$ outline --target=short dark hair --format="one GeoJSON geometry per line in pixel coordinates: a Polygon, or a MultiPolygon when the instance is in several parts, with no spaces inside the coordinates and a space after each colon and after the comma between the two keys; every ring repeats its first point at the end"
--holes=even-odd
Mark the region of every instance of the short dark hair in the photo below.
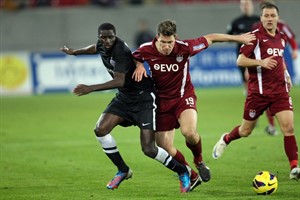
{"type": "Polygon", "coordinates": [[[275,4],[268,2],[263,2],[260,6],[261,12],[265,9],[270,9],[275,8],[276,9],[278,14],[279,14],[279,9],[275,4]]]}
{"type": "Polygon", "coordinates": [[[114,25],[110,23],[105,23],[101,24],[98,28],[98,34],[100,34],[100,31],[103,30],[113,30],[114,34],[116,34],[116,30],[114,25]]]}
{"type": "Polygon", "coordinates": [[[177,30],[176,26],[176,22],[174,21],[168,20],[167,20],[160,22],[157,26],[157,33],[158,35],[161,34],[165,36],[170,36],[175,35],[177,30]]]}

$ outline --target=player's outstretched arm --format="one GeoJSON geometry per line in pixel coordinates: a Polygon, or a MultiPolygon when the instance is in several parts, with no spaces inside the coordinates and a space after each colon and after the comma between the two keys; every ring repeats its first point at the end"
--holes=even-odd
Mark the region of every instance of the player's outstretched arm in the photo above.
{"type": "Polygon", "coordinates": [[[253,44],[250,42],[256,39],[256,36],[253,34],[249,32],[244,34],[239,35],[235,35],[223,34],[218,33],[206,35],[204,36],[206,39],[209,45],[216,42],[236,42],[246,44],[253,44]]]}
{"type": "Polygon", "coordinates": [[[60,48],[60,50],[69,55],[73,55],[90,54],[95,54],[97,53],[96,49],[96,45],[94,44],[83,48],[77,49],[76,50],[68,47],[69,46],[64,45],[64,47],[60,48]]]}
{"type": "Polygon", "coordinates": [[[89,85],[80,84],[75,87],[73,91],[74,94],[78,96],[80,96],[88,94],[92,92],[99,91],[107,90],[111,89],[120,88],[124,87],[125,82],[125,78],[126,74],[124,73],[114,72],[114,79],[111,80],[101,84],[89,85]]]}
{"type": "Polygon", "coordinates": [[[140,61],[135,61],[136,63],[136,68],[134,72],[133,71],[132,79],[133,79],[138,82],[140,82],[142,80],[143,76],[146,77],[148,77],[147,74],[146,70],[143,64],[144,63],[138,62],[140,61]]]}

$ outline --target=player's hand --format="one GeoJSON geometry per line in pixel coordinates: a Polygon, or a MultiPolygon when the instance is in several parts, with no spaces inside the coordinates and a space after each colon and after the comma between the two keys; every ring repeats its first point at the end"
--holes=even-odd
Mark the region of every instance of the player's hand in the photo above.
{"type": "Polygon", "coordinates": [[[143,76],[146,77],[148,77],[146,70],[143,64],[139,62],[137,62],[137,65],[135,71],[133,72],[132,79],[133,79],[138,82],[140,82],[142,80],[143,76]]]}
{"type": "Polygon", "coordinates": [[[74,50],[65,45],[61,48],[60,49],[60,50],[69,55],[74,55],[74,50]]]}
{"type": "Polygon", "coordinates": [[[244,44],[248,45],[252,45],[254,44],[250,42],[256,39],[256,38],[255,34],[251,33],[252,32],[248,32],[240,35],[241,37],[241,42],[244,44]]]}
{"type": "Polygon", "coordinates": [[[73,93],[78,96],[80,96],[88,94],[91,92],[92,92],[92,88],[89,86],[82,84],[77,85],[74,89],[73,92],[73,93]]]}
{"type": "Polygon", "coordinates": [[[272,69],[276,67],[277,65],[277,61],[273,58],[276,56],[272,56],[267,58],[266,58],[262,60],[262,62],[261,66],[264,68],[268,69],[272,69]]]}
{"type": "Polygon", "coordinates": [[[291,78],[288,72],[286,70],[285,72],[285,80],[289,90],[290,91],[293,86],[291,78]]]}

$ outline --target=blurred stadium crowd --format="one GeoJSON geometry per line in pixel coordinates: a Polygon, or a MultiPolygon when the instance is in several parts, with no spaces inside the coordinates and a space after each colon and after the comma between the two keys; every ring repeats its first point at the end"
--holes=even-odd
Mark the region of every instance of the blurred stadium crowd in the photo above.
{"type": "Polygon", "coordinates": [[[80,6],[84,6],[91,5],[107,7],[117,7],[123,5],[130,5],[165,4],[181,4],[204,3],[212,3],[219,2],[217,3],[223,2],[225,3],[236,2],[240,0],[0,0],[0,8],[2,9],[14,11],[12,10],[18,10],[26,8],[30,8],[51,7],[57,7],[80,6]]]}

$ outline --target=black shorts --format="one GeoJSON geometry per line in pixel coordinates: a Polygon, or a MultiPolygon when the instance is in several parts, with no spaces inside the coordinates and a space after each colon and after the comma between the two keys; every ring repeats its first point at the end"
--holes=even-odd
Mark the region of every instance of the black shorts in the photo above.
{"type": "Polygon", "coordinates": [[[126,120],[118,125],[126,127],[127,126],[133,126],[131,125],[137,126],[141,129],[145,129],[156,130],[156,110],[157,106],[155,102],[156,101],[155,96],[153,92],[139,92],[141,93],[130,94],[118,93],[112,100],[103,113],[108,113],[116,115],[126,120]]]}

